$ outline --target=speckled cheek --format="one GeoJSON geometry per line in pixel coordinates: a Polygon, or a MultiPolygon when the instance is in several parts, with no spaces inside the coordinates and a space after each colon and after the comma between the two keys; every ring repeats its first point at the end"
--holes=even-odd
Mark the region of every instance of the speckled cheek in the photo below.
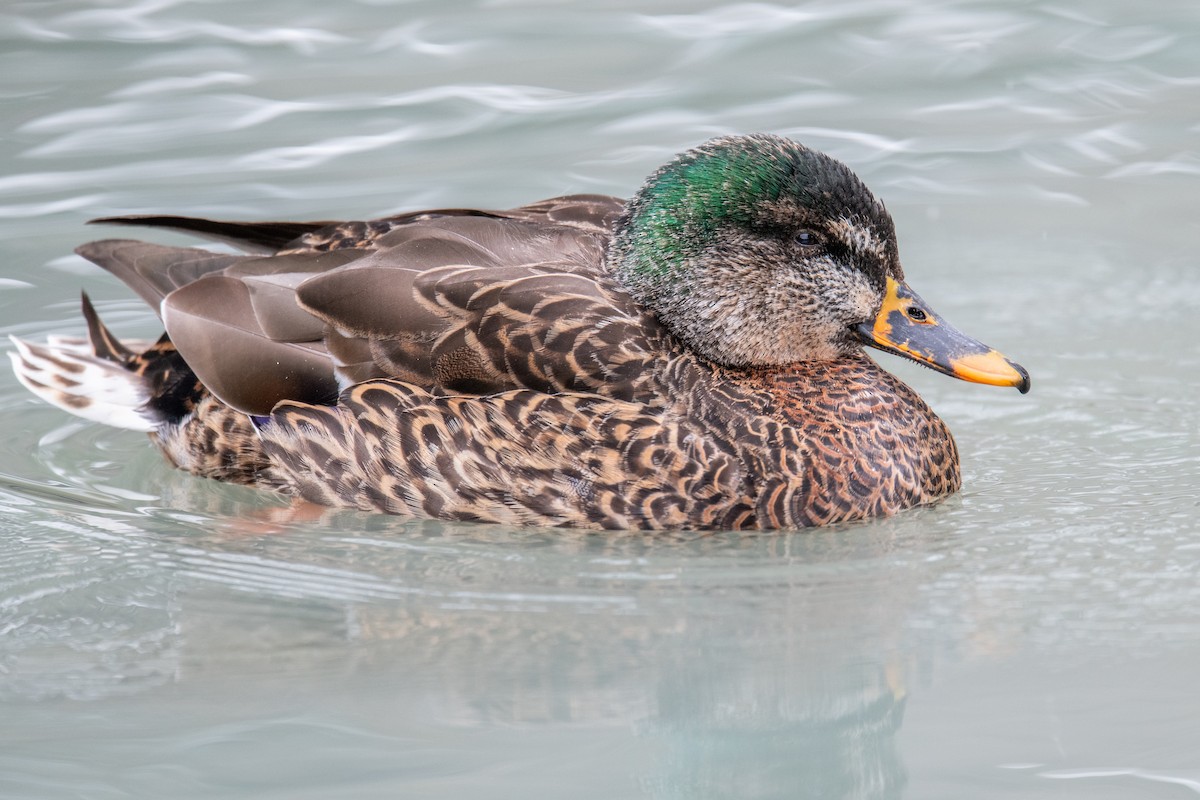
{"type": "Polygon", "coordinates": [[[858,317],[864,320],[872,319],[877,314],[882,299],[879,293],[868,285],[863,285],[856,288],[852,295],[853,299],[853,309],[858,317]]]}
{"type": "Polygon", "coordinates": [[[823,293],[831,318],[835,318],[839,326],[843,326],[873,318],[882,302],[882,294],[871,282],[869,277],[861,271],[847,266],[839,265],[827,271],[823,293]]]}

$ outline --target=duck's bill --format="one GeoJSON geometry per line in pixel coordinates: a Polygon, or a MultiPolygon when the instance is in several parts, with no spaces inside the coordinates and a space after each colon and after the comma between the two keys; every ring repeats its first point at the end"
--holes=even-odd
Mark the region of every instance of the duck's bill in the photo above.
{"type": "Polygon", "coordinates": [[[881,310],[873,322],[857,326],[856,331],[867,345],[903,356],[943,373],[966,381],[999,386],[1014,386],[1023,394],[1030,390],[1030,377],[1026,370],[997,351],[966,335],[947,323],[904,283],[888,278],[887,293],[881,310]]]}

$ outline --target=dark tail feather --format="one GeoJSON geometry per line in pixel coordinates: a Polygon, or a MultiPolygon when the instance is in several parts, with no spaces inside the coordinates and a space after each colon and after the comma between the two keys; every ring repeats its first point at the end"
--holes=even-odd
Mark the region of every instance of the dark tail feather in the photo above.
{"type": "Polygon", "coordinates": [[[109,224],[161,228],[198,234],[211,239],[227,242],[251,252],[274,253],[303,235],[335,223],[329,222],[277,222],[273,221],[253,222],[220,221],[201,218],[161,215],[135,215],[93,219],[88,224],[109,224]]]}
{"type": "Polygon", "coordinates": [[[82,312],[88,327],[88,337],[95,356],[118,364],[127,365],[136,358],[136,353],[121,343],[101,321],[89,297],[86,292],[81,292],[81,300],[82,312]]]}

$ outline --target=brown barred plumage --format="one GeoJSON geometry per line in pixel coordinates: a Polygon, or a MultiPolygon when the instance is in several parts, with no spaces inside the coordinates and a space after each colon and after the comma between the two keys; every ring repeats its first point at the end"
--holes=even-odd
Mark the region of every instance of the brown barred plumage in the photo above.
{"type": "Polygon", "coordinates": [[[316,503],[446,519],[609,528],[764,528],[801,527],[893,513],[913,505],[932,502],[958,489],[957,451],[947,429],[916,395],[866,357],[817,369],[795,366],[776,371],[731,372],[693,363],[680,370],[696,382],[665,404],[638,403],[590,393],[547,393],[524,388],[481,397],[437,395],[397,380],[371,380],[346,390],[335,407],[280,403],[262,437],[267,456],[298,494],[316,503]]]}

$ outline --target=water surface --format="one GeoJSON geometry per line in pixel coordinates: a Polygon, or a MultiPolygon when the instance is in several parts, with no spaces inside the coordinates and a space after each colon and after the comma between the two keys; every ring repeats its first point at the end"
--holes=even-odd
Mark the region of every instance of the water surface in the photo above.
{"type": "Polygon", "coordinates": [[[1193,3],[816,2],[801,4],[467,2],[61,2],[10,2],[0,14],[0,212],[2,333],[82,332],[77,291],[87,289],[118,335],[157,337],[155,316],[116,281],[71,254],[91,216],[157,212],[237,218],[356,218],[439,204],[513,205],[568,191],[626,194],[669,155],[717,134],[766,130],[788,135],[844,159],[883,197],[896,219],[909,280],[946,318],[1026,364],[1035,379],[1031,395],[965,384],[887,359],[951,424],[964,457],[965,491],[942,505],[875,522],[794,534],[604,535],[406,521],[345,511],[299,518],[278,498],[169,471],[142,436],[75,420],[34,400],[5,371],[0,385],[0,795],[17,798],[640,797],[1180,798],[1200,794],[1200,537],[1200,349],[1195,283],[1200,183],[1200,8],[1193,3]]]}

